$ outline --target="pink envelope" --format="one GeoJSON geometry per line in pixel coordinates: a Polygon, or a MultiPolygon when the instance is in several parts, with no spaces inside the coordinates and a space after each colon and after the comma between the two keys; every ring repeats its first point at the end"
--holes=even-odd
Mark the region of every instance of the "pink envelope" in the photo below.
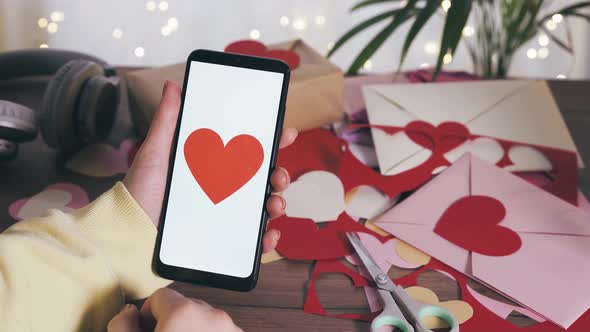
{"type": "MultiPolygon", "coordinates": [[[[567,328],[581,316],[590,306],[590,214],[552,195],[506,171],[466,154],[446,170],[402,202],[384,214],[375,224],[381,228],[463,273],[485,284],[562,327],[567,328]],[[487,196],[499,201],[505,209],[505,216],[498,225],[514,232],[520,240],[520,246],[513,253],[502,256],[488,256],[457,245],[433,231],[449,207],[465,196],[487,196]]],[[[482,209],[475,212],[478,217],[470,219],[466,222],[484,220],[493,212],[482,209]]],[[[486,234],[472,233],[500,247],[504,244],[486,234]]],[[[478,227],[472,228],[477,232],[478,227]]]]}

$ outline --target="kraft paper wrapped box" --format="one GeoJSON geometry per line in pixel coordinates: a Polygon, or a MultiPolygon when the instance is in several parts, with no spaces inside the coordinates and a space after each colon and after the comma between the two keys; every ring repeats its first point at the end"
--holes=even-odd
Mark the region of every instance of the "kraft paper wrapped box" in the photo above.
{"type": "MultiPolygon", "coordinates": [[[[294,127],[300,130],[312,129],[342,119],[344,109],[343,102],[344,80],[342,71],[300,39],[287,42],[271,45],[269,49],[289,49],[296,52],[300,56],[301,62],[299,66],[291,72],[291,76],[287,101],[287,110],[284,125],[286,127],[294,127]]],[[[172,80],[182,86],[184,75],[185,63],[168,66],[131,71],[126,74],[126,80],[132,117],[139,135],[143,137],[146,133],[154,113],[158,106],[161,95],[161,91],[165,80],[172,80]]]]}

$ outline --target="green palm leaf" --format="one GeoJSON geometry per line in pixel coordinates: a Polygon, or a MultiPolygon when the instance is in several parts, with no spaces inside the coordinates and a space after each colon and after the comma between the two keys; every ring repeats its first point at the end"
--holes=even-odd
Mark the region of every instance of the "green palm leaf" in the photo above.
{"type": "Polygon", "coordinates": [[[399,2],[403,0],[366,0],[358,3],[350,9],[351,12],[370,5],[388,2],[399,2]]]}
{"type": "Polygon", "coordinates": [[[437,79],[442,67],[444,56],[448,53],[453,55],[461,38],[463,29],[466,23],[470,13],[472,5],[472,0],[453,0],[447,14],[445,21],[439,54],[438,56],[437,63],[433,77],[433,82],[437,79]]]}
{"type": "Polygon", "coordinates": [[[382,45],[397,28],[411,17],[415,15],[414,6],[417,0],[410,0],[405,7],[401,8],[399,12],[393,17],[392,21],[373,38],[357,56],[348,69],[348,74],[356,74],[358,71],[366,62],[382,45]]]}
{"type": "Polygon", "coordinates": [[[388,18],[394,17],[401,9],[394,9],[386,12],[375,16],[364,21],[352,28],[336,41],[334,45],[330,50],[327,55],[328,58],[335,53],[340,47],[350,39],[367,28],[388,18]]]}
{"type": "Polygon", "coordinates": [[[426,4],[419,12],[406,37],[402,50],[398,70],[400,69],[403,63],[411,45],[417,35],[435,12],[438,8],[442,0],[429,0],[426,4]]]}

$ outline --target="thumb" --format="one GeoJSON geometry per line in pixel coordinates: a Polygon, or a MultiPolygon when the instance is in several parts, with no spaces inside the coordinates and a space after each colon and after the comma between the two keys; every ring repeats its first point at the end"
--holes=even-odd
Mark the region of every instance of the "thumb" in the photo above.
{"type": "Polygon", "coordinates": [[[140,317],[138,309],[133,305],[126,304],[123,308],[109,323],[107,327],[107,332],[141,332],[140,323],[140,317]]]}
{"type": "Polygon", "coordinates": [[[166,81],[164,86],[160,103],[158,109],[155,113],[144,145],[156,147],[159,150],[164,148],[166,152],[170,147],[176,127],[176,124],[179,113],[181,101],[181,88],[175,83],[171,81],[166,81]]]}

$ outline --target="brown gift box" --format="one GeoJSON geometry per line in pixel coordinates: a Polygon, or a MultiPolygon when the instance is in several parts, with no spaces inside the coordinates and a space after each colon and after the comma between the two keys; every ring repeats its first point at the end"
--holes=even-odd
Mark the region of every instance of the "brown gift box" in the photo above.
{"type": "MultiPolygon", "coordinates": [[[[343,114],[343,88],[344,84],[343,73],[339,68],[331,63],[301,40],[295,40],[269,46],[272,50],[274,48],[289,49],[294,51],[301,57],[301,63],[291,74],[287,104],[287,110],[284,125],[286,127],[294,127],[300,130],[315,128],[341,119],[343,114]]],[[[159,103],[164,82],[168,79],[182,85],[184,75],[185,63],[161,67],[131,71],[126,74],[126,81],[129,97],[131,114],[137,130],[141,136],[145,136],[154,113],[159,103]]]]}

